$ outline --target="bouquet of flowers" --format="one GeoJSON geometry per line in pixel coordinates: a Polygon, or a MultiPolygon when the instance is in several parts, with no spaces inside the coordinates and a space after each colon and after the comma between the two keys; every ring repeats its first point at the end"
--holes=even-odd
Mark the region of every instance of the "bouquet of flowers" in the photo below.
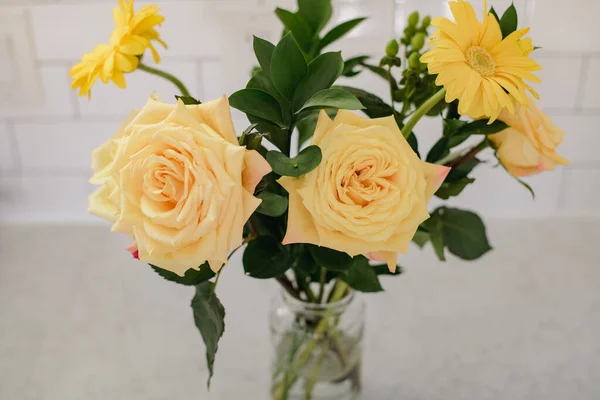
{"type": "MultiPolygon", "coordinates": [[[[157,28],[165,19],[154,4],[135,11],[133,0],[120,0],[114,11],[115,28],[108,44],[99,45],[72,68],[73,87],[89,97],[96,80],[126,87],[126,74],[141,70],[170,80],[178,89],[174,102],[164,102],[152,94],[143,108],[133,111],[113,137],[93,152],[91,182],[100,186],[89,198],[89,211],[113,223],[112,231],[124,233],[134,238],[128,250],[164,278],[183,285],[194,286],[193,317],[204,341],[210,377],[224,324],[225,310],[217,296],[219,275],[233,252],[242,248],[244,272],[253,279],[274,279],[294,301],[321,306],[342,301],[352,292],[381,292],[380,275],[399,275],[398,254],[406,252],[411,241],[422,247],[429,242],[441,261],[447,252],[466,260],[478,259],[491,249],[481,218],[471,211],[445,206],[428,211],[428,202],[434,195],[446,201],[474,183],[471,172],[483,164],[480,153],[490,148],[499,165],[530,190],[520,177],[535,174],[569,162],[555,152],[564,134],[536,105],[537,92],[525,81],[540,83],[534,72],[542,68],[529,55],[535,50],[526,28],[518,30],[516,9],[512,5],[501,15],[485,6],[481,21],[470,4],[462,0],[449,2],[454,20],[409,15],[403,37],[389,41],[379,64],[364,56],[343,60],[341,53],[324,51],[363,21],[364,17],[342,23],[324,32],[333,12],[330,0],[298,0],[298,10],[294,12],[278,8],[275,13],[285,27],[278,44],[256,37],[253,44],[258,65],[244,89],[215,100],[196,99],[175,76],[147,65],[144,56],[149,48],[156,64],[160,61],[155,42],[166,48],[157,28]],[[364,89],[334,85],[340,76],[350,77],[370,72],[389,82],[390,98],[385,101],[364,89]],[[415,125],[424,115],[443,118],[443,130],[434,146],[425,155],[419,147],[415,125]],[[250,125],[238,135],[231,120],[230,106],[246,113],[250,125]]],[[[296,316],[294,324],[306,333],[298,344],[284,346],[285,364],[274,373],[273,398],[284,399],[304,375],[306,398],[310,397],[321,362],[311,356],[326,338],[326,348],[341,357],[350,349],[339,336],[339,314],[324,312],[315,317],[296,316]],[[316,372],[301,375],[304,369],[316,372]]]]}

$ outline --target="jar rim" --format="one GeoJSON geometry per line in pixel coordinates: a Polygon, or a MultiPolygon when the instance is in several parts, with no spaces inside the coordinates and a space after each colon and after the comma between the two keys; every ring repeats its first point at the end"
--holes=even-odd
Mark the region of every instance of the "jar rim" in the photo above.
{"type": "Polygon", "coordinates": [[[345,297],[332,303],[311,303],[297,298],[293,296],[288,292],[282,288],[281,293],[283,301],[289,306],[295,310],[300,311],[318,313],[326,312],[327,311],[335,313],[343,313],[354,299],[355,295],[354,291],[351,289],[345,297]]]}

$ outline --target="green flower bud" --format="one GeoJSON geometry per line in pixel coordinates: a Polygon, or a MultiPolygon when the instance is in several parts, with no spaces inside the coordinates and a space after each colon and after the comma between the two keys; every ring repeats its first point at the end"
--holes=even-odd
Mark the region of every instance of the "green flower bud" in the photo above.
{"type": "Polygon", "coordinates": [[[381,59],[379,66],[381,66],[390,65],[391,61],[391,57],[385,56],[381,59]]]}
{"type": "Polygon", "coordinates": [[[409,56],[408,63],[410,68],[413,69],[417,70],[420,68],[421,64],[419,58],[420,58],[420,54],[418,52],[414,52],[409,56]]]}
{"type": "Polygon", "coordinates": [[[419,15],[418,11],[415,11],[409,15],[408,18],[408,25],[411,26],[416,27],[419,21],[419,15]]]}
{"type": "Polygon", "coordinates": [[[430,25],[431,21],[431,17],[429,16],[425,16],[423,19],[422,24],[422,28],[426,28],[430,25]]]}
{"type": "Polygon", "coordinates": [[[417,33],[412,37],[411,42],[411,47],[415,50],[420,50],[424,47],[425,41],[426,36],[422,33],[417,33]]]}
{"type": "Polygon", "coordinates": [[[415,34],[416,30],[417,29],[413,26],[409,26],[405,28],[404,32],[407,37],[410,38],[415,34]]]}
{"type": "Polygon", "coordinates": [[[389,57],[395,57],[398,53],[399,49],[399,45],[397,41],[393,39],[387,43],[385,50],[386,54],[389,57]]]}

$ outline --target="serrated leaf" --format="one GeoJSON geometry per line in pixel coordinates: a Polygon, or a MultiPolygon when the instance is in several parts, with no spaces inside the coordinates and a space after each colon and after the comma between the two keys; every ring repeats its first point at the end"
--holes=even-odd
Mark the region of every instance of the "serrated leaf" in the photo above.
{"type": "Polygon", "coordinates": [[[253,115],[280,126],[281,127],[285,127],[282,117],[281,107],[279,105],[278,101],[271,95],[263,90],[255,89],[242,89],[232,94],[229,98],[230,106],[248,114],[253,115]]]}
{"type": "Polygon", "coordinates": [[[273,52],[276,46],[266,40],[253,36],[253,47],[255,55],[263,71],[270,77],[272,72],[270,71],[273,52]]]}
{"type": "Polygon", "coordinates": [[[506,10],[502,16],[500,20],[500,26],[502,33],[502,37],[505,38],[513,32],[517,30],[518,24],[518,20],[517,11],[513,3],[506,10]]]}
{"type": "Polygon", "coordinates": [[[298,0],[298,13],[308,24],[311,28],[314,34],[318,34],[326,25],[332,16],[333,10],[331,3],[331,0],[298,0]]]}
{"type": "Polygon", "coordinates": [[[317,146],[311,145],[301,151],[296,157],[292,158],[287,157],[283,153],[275,151],[269,151],[266,158],[274,172],[282,176],[290,176],[298,178],[303,175],[311,171],[317,167],[321,161],[322,155],[320,148],[317,146]]]}
{"type": "Polygon", "coordinates": [[[215,358],[218,348],[218,343],[225,330],[225,325],[224,320],[226,311],[214,292],[213,283],[209,282],[204,282],[196,286],[196,292],[191,302],[195,324],[200,332],[206,347],[206,357],[209,374],[206,387],[210,388],[210,382],[213,375],[215,358]]]}
{"type": "Polygon", "coordinates": [[[215,274],[210,268],[209,263],[205,263],[200,266],[198,270],[194,269],[188,269],[185,273],[183,277],[180,276],[175,273],[150,264],[149,264],[155,272],[159,274],[163,278],[169,281],[179,284],[189,286],[193,286],[201,283],[207,281],[215,276],[215,274]]]}
{"type": "Polygon", "coordinates": [[[275,278],[284,274],[292,266],[292,262],[287,253],[276,239],[271,236],[261,236],[249,242],[244,252],[242,259],[245,272],[248,276],[259,279],[266,279],[275,278]]]}
{"type": "Polygon", "coordinates": [[[276,8],[275,13],[283,24],[292,34],[301,48],[305,53],[309,52],[312,46],[312,36],[311,28],[303,18],[296,14],[284,9],[276,8]]]}
{"type": "Polygon", "coordinates": [[[326,33],[319,43],[319,51],[336,41],[348,33],[367,18],[356,18],[342,23],[336,26],[326,33]]]}
{"type": "Polygon", "coordinates": [[[356,256],[346,274],[340,275],[340,279],[347,283],[352,289],[362,292],[369,293],[382,292],[383,288],[380,283],[377,275],[374,269],[369,264],[368,260],[362,256],[356,256]]]}
{"type": "Polygon", "coordinates": [[[196,105],[201,104],[201,102],[193,97],[189,96],[183,96],[175,95],[176,100],[180,100],[186,105],[196,105]]]}
{"type": "Polygon", "coordinates": [[[307,72],[307,64],[300,48],[296,42],[292,34],[287,34],[276,46],[272,56],[270,72],[271,78],[279,93],[286,99],[291,100],[298,84],[307,72]]]}
{"type": "Polygon", "coordinates": [[[256,211],[261,214],[273,217],[277,217],[284,214],[288,207],[288,200],[287,198],[268,191],[262,191],[257,197],[262,200],[256,211]]]}
{"type": "Polygon", "coordinates": [[[443,223],[443,239],[445,245],[451,253],[465,260],[473,260],[479,258],[492,249],[487,239],[485,226],[481,218],[474,213],[469,211],[454,208],[444,207],[440,212],[443,223]]]}
{"type": "Polygon", "coordinates": [[[364,109],[364,107],[354,95],[347,91],[340,88],[330,88],[319,91],[310,98],[298,112],[316,109],[333,108],[351,110],[357,110],[364,109]]]}
{"type": "Polygon", "coordinates": [[[347,271],[353,263],[353,259],[346,253],[323,247],[312,245],[308,247],[312,256],[319,266],[323,266],[327,269],[334,271],[347,271]]]}
{"type": "Polygon", "coordinates": [[[307,73],[299,83],[294,93],[292,104],[292,111],[299,111],[307,101],[316,93],[320,91],[331,87],[341,74],[344,67],[344,63],[340,52],[329,52],[321,55],[314,59],[308,66],[307,73]]]}

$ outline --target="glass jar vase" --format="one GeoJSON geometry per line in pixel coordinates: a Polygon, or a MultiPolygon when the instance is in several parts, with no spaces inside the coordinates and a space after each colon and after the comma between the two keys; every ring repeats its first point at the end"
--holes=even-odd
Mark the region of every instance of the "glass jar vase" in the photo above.
{"type": "Polygon", "coordinates": [[[364,303],[351,292],[339,301],[323,304],[308,303],[293,297],[283,290],[280,296],[274,300],[270,315],[270,324],[272,347],[272,375],[271,398],[275,400],[322,400],[327,399],[344,400],[359,399],[361,389],[361,368],[364,316],[364,303]]]}

